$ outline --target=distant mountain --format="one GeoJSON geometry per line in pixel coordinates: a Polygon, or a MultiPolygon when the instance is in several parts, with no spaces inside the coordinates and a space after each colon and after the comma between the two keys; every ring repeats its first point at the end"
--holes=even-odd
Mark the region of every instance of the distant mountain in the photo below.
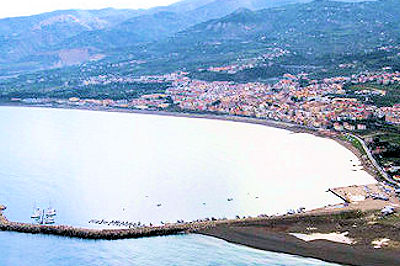
{"type": "MultiPolygon", "coordinates": [[[[368,58],[381,56],[371,61],[380,61],[380,66],[386,62],[396,62],[400,60],[400,55],[387,54],[390,58],[383,57],[381,53],[374,53],[388,47],[400,47],[400,7],[397,0],[385,0],[362,2],[356,2],[317,0],[312,2],[276,7],[255,11],[244,8],[239,8],[229,15],[197,24],[177,33],[172,37],[148,44],[140,45],[114,50],[114,55],[107,60],[114,62],[126,61],[130,58],[147,60],[146,65],[130,69],[125,67],[107,70],[119,73],[163,73],[180,69],[192,71],[201,68],[231,64],[246,58],[259,58],[266,54],[273,49],[283,49],[287,54],[274,60],[275,66],[270,69],[283,70],[280,66],[300,69],[304,66],[322,69],[351,59],[350,63],[367,55],[368,58]]],[[[266,64],[272,63],[266,60],[266,64]]]]}
{"type": "Polygon", "coordinates": [[[24,62],[27,56],[39,56],[45,54],[50,46],[62,43],[67,39],[85,32],[100,30],[106,30],[127,19],[140,14],[140,11],[107,9],[92,11],[66,10],[67,11],[57,11],[33,16],[1,19],[0,22],[0,52],[2,56],[0,58],[0,64],[8,64],[14,62],[24,62]]]}
{"type": "Polygon", "coordinates": [[[139,43],[155,41],[171,36],[193,25],[213,19],[225,16],[233,12],[239,8],[247,8],[252,10],[256,10],[290,3],[303,2],[308,2],[309,0],[244,0],[201,0],[186,0],[167,7],[156,8],[149,10],[143,15],[134,17],[120,23],[111,28],[105,29],[101,29],[91,32],[84,32],[75,36],[64,43],[60,44],[59,48],[66,47],[71,48],[94,47],[104,49],[129,46],[139,43]]]}
{"type": "MultiPolygon", "coordinates": [[[[368,21],[369,25],[374,25],[367,34],[369,39],[375,40],[374,33],[379,35],[377,23],[386,19],[386,15],[398,17],[393,14],[398,9],[394,4],[394,9],[373,10],[374,6],[363,2],[354,17],[352,9],[357,7],[353,4],[346,4],[320,0],[310,3],[311,0],[185,0],[169,6],[152,8],[148,10],[118,10],[114,9],[90,10],[72,10],[58,11],[27,17],[0,19],[0,76],[26,71],[66,66],[92,60],[98,60],[115,53],[116,49],[124,50],[137,45],[152,42],[157,43],[150,49],[179,49],[180,45],[191,45],[195,42],[199,43],[213,41],[240,40],[244,42],[255,41],[261,36],[267,42],[277,42],[303,49],[315,50],[319,47],[329,47],[331,41],[340,41],[343,36],[356,38],[365,25],[359,20],[368,21]],[[326,42],[322,37],[330,34],[330,30],[338,31],[336,37],[326,42]],[[165,48],[165,38],[177,36],[168,42],[165,48]],[[356,30],[355,34],[347,33],[351,30],[356,30]],[[257,13],[253,11],[266,9],[257,13]],[[346,16],[342,21],[341,16],[346,16]],[[375,24],[370,22],[376,20],[375,24]]],[[[359,48],[370,45],[367,40],[366,44],[358,43],[359,48]]],[[[390,28],[385,23],[380,27],[390,28]]],[[[381,0],[378,5],[384,5],[381,0]]],[[[396,19],[389,19],[391,23],[396,19]]]]}
{"type": "Polygon", "coordinates": [[[397,0],[385,0],[356,3],[349,3],[324,0],[317,0],[309,3],[290,5],[254,11],[242,8],[225,17],[198,24],[178,34],[169,41],[168,47],[179,47],[196,45],[205,47],[209,44],[229,42],[246,42],[250,46],[255,43],[267,45],[276,45],[290,49],[299,53],[314,55],[346,53],[353,53],[362,51],[382,45],[392,45],[400,43],[400,6],[397,0]]]}
{"type": "Polygon", "coordinates": [[[252,10],[257,10],[274,7],[297,3],[302,3],[309,2],[312,0],[216,0],[212,1],[204,1],[208,2],[197,8],[190,11],[186,11],[189,16],[193,18],[196,22],[196,24],[202,22],[212,19],[219,18],[227,15],[231,13],[240,8],[246,8],[252,10]]]}
{"type": "Polygon", "coordinates": [[[215,1],[216,0],[183,0],[172,4],[168,6],[154,7],[147,11],[150,13],[154,13],[164,11],[179,13],[181,13],[191,11],[215,1]]]}
{"type": "Polygon", "coordinates": [[[198,23],[227,15],[241,7],[248,8],[254,10],[298,2],[306,2],[310,0],[185,0],[169,6],[153,8],[148,10],[118,10],[114,9],[92,10],[72,10],[58,11],[27,17],[9,18],[0,20],[0,72],[24,70],[67,65],[107,56],[107,49],[122,48],[140,43],[161,40],[198,23]],[[69,50],[76,60],[63,60],[68,57],[69,50]],[[77,55],[81,55],[81,61],[77,55]]]}
{"type": "Polygon", "coordinates": [[[149,15],[144,15],[131,18],[111,28],[103,29],[99,29],[92,31],[81,32],[54,47],[50,47],[50,49],[77,48],[92,47],[105,51],[112,48],[120,48],[133,45],[134,44],[155,41],[172,35],[181,30],[185,29],[190,22],[190,18],[189,17],[171,12],[162,11],[149,15]]]}

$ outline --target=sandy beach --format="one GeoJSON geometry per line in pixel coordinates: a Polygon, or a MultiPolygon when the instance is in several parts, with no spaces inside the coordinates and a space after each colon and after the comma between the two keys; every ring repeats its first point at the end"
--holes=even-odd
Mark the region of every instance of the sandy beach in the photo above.
{"type": "Polygon", "coordinates": [[[202,114],[194,112],[181,112],[161,111],[143,110],[122,108],[104,107],[99,106],[97,107],[75,106],[64,105],[60,106],[38,105],[33,105],[8,102],[0,102],[0,106],[45,108],[64,109],[81,110],[92,111],[109,112],[130,113],[150,115],[167,116],[193,118],[228,121],[235,122],[255,124],[287,130],[296,133],[305,133],[314,135],[319,137],[332,139],[349,150],[359,158],[364,170],[378,180],[382,180],[378,172],[368,159],[356,148],[350,143],[345,141],[339,137],[339,134],[331,131],[322,131],[312,128],[287,122],[256,118],[226,115],[224,114],[208,113],[202,114]]]}

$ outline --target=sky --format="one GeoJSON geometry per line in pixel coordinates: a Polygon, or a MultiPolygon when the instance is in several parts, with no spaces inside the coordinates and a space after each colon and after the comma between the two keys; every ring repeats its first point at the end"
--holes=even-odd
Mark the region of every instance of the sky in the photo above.
{"type": "Polygon", "coordinates": [[[129,8],[133,9],[144,8],[148,8],[156,6],[165,6],[180,0],[1,0],[0,17],[1,18],[32,15],[56,10],[71,9],[98,9],[110,7],[119,8],[129,8]]]}

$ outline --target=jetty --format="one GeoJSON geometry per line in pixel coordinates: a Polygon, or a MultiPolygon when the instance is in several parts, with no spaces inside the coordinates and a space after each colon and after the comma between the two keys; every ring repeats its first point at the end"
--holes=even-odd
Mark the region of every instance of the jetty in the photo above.
{"type": "Polygon", "coordinates": [[[0,204],[0,224],[7,224],[8,222],[8,220],[3,216],[3,212],[6,208],[6,206],[0,204]]]}
{"type": "Polygon", "coordinates": [[[61,225],[50,225],[34,224],[15,222],[10,221],[4,216],[3,212],[6,208],[2,205],[0,205],[0,231],[8,231],[24,233],[37,234],[57,235],[65,237],[87,239],[97,239],[112,240],[132,238],[137,238],[155,236],[163,236],[194,232],[201,229],[205,229],[213,225],[212,223],[207,221],[201,222],[192,222],[181,224],[182,223],[172,224],[166,224],[162,226],[146,226],[137,228],[117,229],[95,229],[79,228],[71,226],[61,225]]]}
{"type": "Polygon", "coordinates": [[[347,203],[351,203],[350,202],[346,197],[341,195],[334,190],[332,189],[328,189],[327,193],[328,192],[330,192],[341,199],[342,200],[347,203]]]}
{"type": "Polygon", "coordinates": [[[237,215],[235,219],[219,218],[207,218],[190,221],[177,220],[177,223],[165,223],[161,222],[161,225],[145,225],[139,222],[135,223],[115,220],[109,221],[103,220],[90,220],[89,223],[112,226],[121,226],[122,228],[99,229],[81,228],[64,225],[32,224],[9,221],[4,214],[5,206],[0,204],[0,231],[8,231],[24,233],[54,235],[73,238],[114,240],[121,239],[174,235],[192,233],[200,233],[217,227],[242,226],[270,223],[272,224],[279,223],[285,223],[289,220],[300,221],[315,221],[323,217],[327,218],[338,215],[342,217],[353,216],[357,216],[362,212],[379,211],[389,204],[392,206],[400,206],[399,193],[393,188],[383,183],[335,188],[327,190],[342,199],[346,204],[340,204],[333,206],[329,205],[318,209],[310,210],[304,213],[304,208],[300,208],[298,212],[294,211],[286,214],[274,216],[269,216],[265,214],[261,214],[256,217],[242,217],[237,215]]]}

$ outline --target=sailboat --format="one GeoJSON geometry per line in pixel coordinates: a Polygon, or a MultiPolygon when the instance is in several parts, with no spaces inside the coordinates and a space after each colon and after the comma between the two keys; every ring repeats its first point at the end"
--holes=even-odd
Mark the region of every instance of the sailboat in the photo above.
{"type": "Polygon", "coordinates": [[[34,207],[33,212],[31,216],[32,219],[40,219],[41,215],[41,209],[39,208],[35,208],[34,207]]]}
{"type": "Polygon", "coordinates": [[[56,210],[50,206],[52,205],[50,203],[49,206],[46,211],[46,217],[52,217],[56,216],[56,210]]]}
{"type": "Polygon", "coordinates": [[[55,222],[54,217],[46,217],[44,220],[44,224],[54,224],[55,222]]]}

